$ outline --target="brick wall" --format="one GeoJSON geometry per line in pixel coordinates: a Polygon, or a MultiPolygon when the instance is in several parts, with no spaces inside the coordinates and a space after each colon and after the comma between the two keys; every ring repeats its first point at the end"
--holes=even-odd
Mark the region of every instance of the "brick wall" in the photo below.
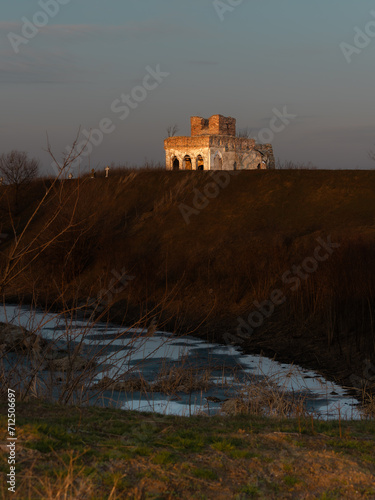
{"type": "Polygon", "coordinates": [[[229,117],[225,117],[221,115],[214,115],[207,119],[196,116],[191,117],[191,136],[212,135],[226,135],[235,136],[236,132],[236,119],[229,117]]]}
{"type": "Polygon", "coordinates": [[[172,137],[165,139],[164,144],[164,149],[172,148],[176,149],[177,148],[197,148],[201,147],[204,148],[209,146],[210,139],[209,136],[197,136],[193,137],[185,136],[178,136],[176,137],[172,137]]]}
{"type": "Polygon", "coordinates": [[[209,125],[210,133],[214,135],[225,135],[236,136],[236,119],[229,117],[225,117],[221,115],[213,115],[209,120],[209,125]]]}
{"type": "Polygon", "coordinates": [[[191,136],[198,136],[206,134],[207,136],[210,132],[209,131],[209,120],[200,117],[195,116],[191,117],[191,136]]]}
{"type": "Polygon", "coordinates": [[[273,148],[271,144],[256,144],[255,147],[256,150],[261,152],[266,156],[267,162],[267,167],[271,169],[275,169],[275,160],[273,150],[273,148]]]}

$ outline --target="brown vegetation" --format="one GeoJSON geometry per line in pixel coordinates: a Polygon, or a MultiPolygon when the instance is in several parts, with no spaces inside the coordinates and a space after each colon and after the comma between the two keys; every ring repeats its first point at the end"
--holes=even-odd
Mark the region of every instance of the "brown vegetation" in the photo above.
{"type": "MultiPolygon", "coordinates": [[[[109,290],[114,271],[121,274],[123,269],[135,278],[124,286],[115,288],[105,299],[110,310],[97,308],[97,315],[128,324],[142,316],[158,315],[158,323],[173,331],[190,331],[219,340],[228,332],[236,336],[239,316],[245,319],[255,308],[253,302],[267,300],[274,289],[281,289],[287,298],[263,323],[250,334],[236,339],[244,349],[275,355],[281,360],[291,360],[315,368],[349,385],[374,384],[364,361],[375,365],[374,311],[375,273],[375,172],[357,171],[288,171],[242,172],[230,178],[230,182],[186,223],[179,208],[181,203],[192,207],[197,190],[202,193],[213,178],[209,172],[124,171],[119,170],[108,178],[64,180],[58,181],[24,235],[24,244],[33,249],[14,264],[13,271],[20,270],[4,289],[5,299],[30,300],[59,307],[90,301],[98,306],[100,290],[109,290]],[[319,236],[326,240],[328,235],[340,246],[294,291],[282,281],[283,274],[312,255],[319,236]],[[57,214],[50,225],[51,213],[57,214]]],[[[5,202],[0,217],[0,232],[12,235],[1,244],[3,269],[16,242],[13,232],[20,233],[52,180],[34,182],[23,201],[19,215],[10,222],[5,202]]],[[[3,185],[0,189],[0,204],[5,201],[3,185]]]]}

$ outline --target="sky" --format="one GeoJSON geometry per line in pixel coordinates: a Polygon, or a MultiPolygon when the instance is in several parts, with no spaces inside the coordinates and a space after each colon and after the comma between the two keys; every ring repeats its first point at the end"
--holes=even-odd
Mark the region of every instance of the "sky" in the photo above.
{"type": "Polygon", "coordinates": [[[237,130],[248,129],[253,137],[273,144],[275,156],[281,160],[314,165],[319,168],[375,168],[375,163],[367,155],[375,146],[374,104],[375,6],[371,0],[315,0],[137,0],[19,0],[2,4],[0,22],[0,83],[1,87],[0,154],[15,149],[27,152],[40,160],[43,173],[52,174],[51,156],[46,151],[48,141],[59,162],[80,132],[78,143],[85,147],[79,168],[103,168],[108,164],[142,164],[146,161],[164,162],[163,142],[168,125],[178,124],[178,135],[190,135],[190,116],[208,117],[217,114],[237,118],[237,130]]]}

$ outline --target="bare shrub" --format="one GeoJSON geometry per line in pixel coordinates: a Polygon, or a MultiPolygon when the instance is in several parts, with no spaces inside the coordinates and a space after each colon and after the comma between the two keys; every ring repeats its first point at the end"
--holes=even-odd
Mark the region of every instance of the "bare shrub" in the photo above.
{"type": "Polygon", "coordinates": [[[14,190],[14,203],[15,211],[17,214],[19,207],[19,200],[21,193],[23,187],[31,183],[38,175],[39,161],[34,158],[29,158],[27,153],[13,150],[6,154],[3,154],[0,158],[0,177],[2,177],[4,183],[10,185],[14,190]]]}
{"type": "Polygon", "coordinates": [[[168,137],[172,137],[176,135],[179,130],[178,125],[176,124],[172,125],[169,125],[166,130],[167,132],[168,137]]]}
{"type": "Polygon", "coordinates": [[[145,380],[143,376],[138,377],[130,376],[126,376],[121,376],[115,379],[105,376],[93,387],[96,389],[101,389],[109,391],[114,391],[130,393],[136,392],[147,393],[152,389],[149,382],[145,380]]]}
{"type": "Polygon", "coordinates": [[[152,384],[151,389],[154,392],[161,392],[167,394],[175,394],[179,392],[186,393],[190,393],[196,391],[205,391],[212,387],[211,376],[212,372],[210,368],[200,368],[185,366],[185,362],[183,359],[179,366],[169,366],[164,363],[157,375],[156,381],[152,384]]]}
{"type": "Polygon", "coordinates": [[[282,160],[278,157],[276,164],[276,169],[280,169],[284,170],[288,169],[295,170],[315,170],[318,168],[311,162],[297,162],[290,160],[282,160]]]}
{"type": "Polygon", "coordinates": [[[292,417],[297,417],[306,414],[305,403],[306,395],[295,395],[287,391],[269,378],[267,377],[259,381],[251,380],[243,386],[236,397],[229,399],[222,404],[221,409],[222,413],[230,415],[243,414],[269,416],[285,418],[292,417]]]}
{"type": "Polygon", "coordinates": [[[375,419],[375,392],[374,394],[375,389],[374,384],[371,391],[371,388],[364,388],[362,391],[362,413],[364,418],[367,419],[375,419]]]}

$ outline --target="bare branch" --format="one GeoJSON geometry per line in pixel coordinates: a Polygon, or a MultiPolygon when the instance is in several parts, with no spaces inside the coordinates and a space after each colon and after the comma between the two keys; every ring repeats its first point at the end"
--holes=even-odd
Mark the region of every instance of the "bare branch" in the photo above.
{"type": "Polygon", "coordinates": [[[245,128],[240,130],[239,129],[236,135],[237,137],[242,138],[252,138],[252,130],[248,127],[245,128]]]}
{"type": "MultiPolygon", "coordinates": [[[[56,190],[57,186],[61,186],[60,179],[82,152],[84,148],[78,154],[75,150],[79,135],[78,131],[76,138],[61,167],[59,165],[59,173],[53,180],[47,189],[44,195],[37,205],[24,226],[20,234],[18,234],[14,224],[12,215],[10,211],[10,220],[14,234],[14,239],[11,246],[8,250],[6,257],[6,264],[0,280],[0,292],[3,292],[5,287],[9,285],[12,281],[26,270],[30,265],[47,247],[51,245],[64,233],[75,226],[73,222],[73,217],[77,207],[79,191],[79,182],[68,198],[64,200],[65,204],[71,196],[76,196],[72,217],[67,221],[66,226],[62,230],[42,244],[38,243],[38,239],[40,235],[45,233],[54,222],[65,205],[61,203],[62,189],[56,190]],[[24,241],[26,233],[28,229],[44,206],[45,206],[52,193],[59,196],[60,202],[50,216],[36,236],[28,242],[24,241]],[[31,252],[32,256],[26,264],[21,261],[31,252]]],[[[9,154],[9,162],[18,158],[20,164],[24,169],[27,165],[27,157],[26,153],[21,153],[13,152],[9,154]]],[[[47,134],[47,150],[58,166],[59,164],[51,149],[48,136],[47,134]]],[[[31,167],[36,168],[33,162],[31,167]]],[[[31,168],[30,175],[34,172],[31,168]]],[[[11,168],[8,172],[14,172],[11,168]]],[[[29,176],[24,178],[33,178],[29,176]]],[[[16,169],[17,172],[22,170],[16,169]]]]}
{"type": "Polygon", "coordinates": [[[169,125],[166,129],[168,136],[168,137],[172,137],[176,135],[179,130],[178,125],[176,124],[172,125],[169,125]]]}

